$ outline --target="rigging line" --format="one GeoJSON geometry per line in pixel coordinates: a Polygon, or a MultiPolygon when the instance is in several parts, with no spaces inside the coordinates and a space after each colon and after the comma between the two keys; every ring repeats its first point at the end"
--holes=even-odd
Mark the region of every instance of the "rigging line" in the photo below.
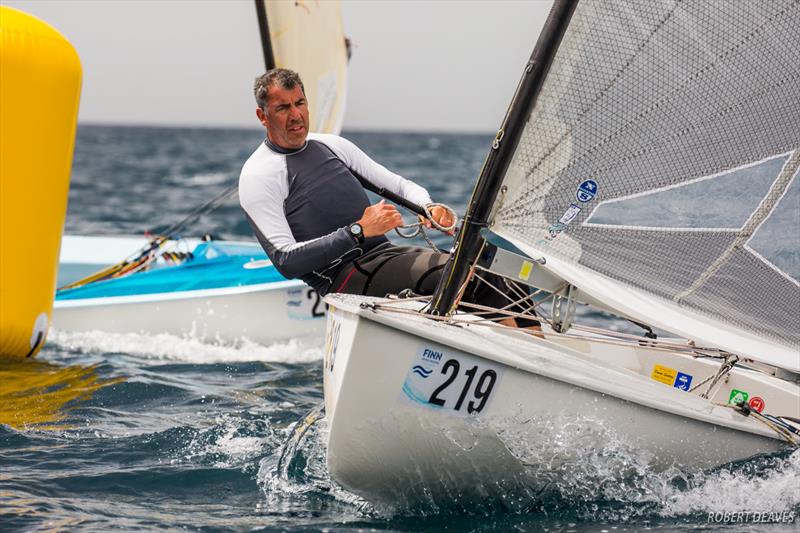
{"type": "Polygon", "coordinates": [[[84,285],[100,280],[112,277],[118,277],[129,270],[134,265],[145,257],[159,249],[169,240],[166,237],[160,236],[153,239],[135,253],[130,255],[120,262],[116,264],[104,268],[81,279],[58,288],[60,290],[75,288],[84,285]]]}
{"type": "Polygon", "coordinates": [[[120,277],[142,269],[157,257],[156,251],[161,249],[164,244],[173,237],[172,235],[187,224],[216,209],[238,190],[238,182],[233,184],[211,199],[196,208],[180,221],[171,225],[163,233],[152,230],[145,233],[152,236],[143,247],[123,260],[79,280],[62,286],[57,290],[76,288],[93,282],[111,277],[120,277]]]}
{"type": "Polygon", "coordinates": [[[673,301],[679,303],[696,291],[724,265],[731,257],[735,253],[740,250],[752,236],[754,232],[759,226],[772,212],[777,203],[791,183],[794,175],[800,166],[800,150],[795,150],[790,158],[786,163],[778,177],[772,185],[756,209],[750,216],[735,239],[731,242],[727,249],[685,290],[673,297],[673,301]]]}
{"type": "MultiPolygon", "coordinates": [[[[533,310],[534,314],[542,302],[537,302],[534,297],[545,291],[540,288],[521,299],[524,300],[530,298],[532,303],[532,304],[523,311],[526,312],[533,310]]],[[[517,283],[512,281],[509,285],[507,278],[506,281],[507,286],[518,296],[524,296],[524,293],[517,283]]],[[[569,284],[565,282],[562,286],[558,288],[556,292],[560,291],[569,284]]],[[[549,299],[549,297],[545,297],[542,301],[549,299]]]]}
{"type": "MultiPolygon", "coordinates": [[[[592,341],[621,346],[630,346],[641,342],[641,336],[579,324],[574,324],[573,329],[604,336],[601,338],[592,336],[592,341]]],[[[719,359],[723,356],[704,354],[699,350],[719,352],[718,348],[700,347],[686,344],[655,339],[649,342],[652,349],[668,350],[698,357],[719,359]]],[[[430,296],[418,296],[409,298],[402,298],[390,297],[381,302],[373,304],[371,307],[377,311],[398,312],[419,316],[419,311],[403,309],[404,302],[415,301],[422,302],[431,298],[430,296]]],[[[463,302],[461,306],[470,308],[483,309],[482,314],[489,313],[498,313],[513,317],[517,316],[527,318],[534,316],[539,320],[549,323],[547,317],[540,315],[531,315],[524,313],[516,313],[505,308],[494,308],[463,302]]],[[[547,335],[557,335],[562,337],[586,340],[586,336],[560,333],[555,332],[547,335]]],[[[454,316],[452,320],[466,323],[479,322],[466,320],[454,316]]],[[[544,291],[540,289],[530,296],[544,291]]],[[[521,300],[513,302],[518,304],[521,300]]],[[[426,318],[431,316],[426,314],[426,318]]],[[[470,313],[476,315],[479,313],[470,313]]]]}
{"type": "MultiPolygon", "coordinates": [[[[586,325],[578,324],[574,324],[572,328],[596,334],[606,334],[610,333],[615,337],[623,339],[629,339],[633,341],[642,341],[643,337],[639,335],[632,334],[604,329],[586,325]]],[[[720,358],[720,356],[714,356],[700,353],[699,350],[714,351],[718,352],[719,350],[715,348],[705,347],[699,347],[692,345],[667,341],[660,339],[652,339],[662,345],[667,345],[680,347],[697,353],[696,357],[707,357],[720,358]]]]}
{"type": "MultiPolygon", "coordinates": [[[[423,315],[416,309],[407,309],[397,306],[403,300],[393,299],[380,303],[369,304],[361,306],[377,312],[395,313],[435,320],[441,322],[446,322],[456,326],[473,324],[499,327],[537,336],[536,334],[524,329],[507,326],[485,319],[471,320],[459,315],[444,316],[427,314],[423,315]]],[[[638,346],[642,338],[608,330],[601,330],[597,328],[590,328],[606,335],[605,337],[591,337],[569,333],[559,333],[554,331],[546,333],[546,338],[562,338],[596,342],[602,344],[625,347],[638,346]],[[624,337],[634,337],[629,339],[624,337]]],[[[683,355],[695,356],[695,348],[686,345],[654,340],[650,342],[650,348],[666,352],[672,352],[683,355]]],[[[469,308],[480,309],[488,312],[505,314],[509,317],[530,318],[530,316],[510,311],[501,311],[495,308],[462,302],[460,306],[469,308]]],[[[537,320],[547,322],[547,317],[537,316],[537,320]]],[[[588,326],[575,325],[575,329],[588,328],[588,326]]],[[[430,296],[414,298],[418,300],[424,300],[430,296]]],[[[473,316],[477,313],[469,313],[473,316]]]]}
{"type": "Polygon", "coordinates": [[[747,404],[743,402],[738,404],[729,404],[715,403],[715,405],[733,409],[746,417],[754,416],[752,417],[774,431],[785,440],[796,447],[800,447],[800,439],[794,434],[796,430],[781,420],[780,417],[775,417],[771,415],[765,415],[754,410],[747,404]]]}
{"type": "MultiPolygon", "coordinates": [[[[431,203],[423,206],[417,206],[424,211],[424,216],[434,228],[447,234],[450,235],[457,225],[459,218],[453,209],[442,203],[431,203]],[[431,216],[430,209],[434,207],[439,207],[445,209],[452,220],[451,224],[445,226],[440,224],[431,216]]],[[[400,237],[407,239],[411,239],[419,235],[421,235],[431,249],[438,254],[442,254],[444,252],[436,246],[425,231],[423,222],[419,221],[411,224],[405,224],[396,228],[395,231],[400,237]],[[403,233],[400,229],[410,229],[411,227],[415,230],[411,233],[403,233]]],[[[374,190],[375,189],[369,189],[391,200],[393,199],[385,196],[385,189],[374,190]]],[[[412,211],[417,212],[413,208],[412,211]]]]}
{"type": "Polygon", "coordinates": [[[156,234],[160,234],[169,236],[200,216],[211,212],[218,208],[226,200],[236,192],[238,191],[238,181],[231,185],[216,196],[196,208],[183,219],[175,223],[162,232],[151,231],[150,233],[156,234]]]}
{"type": "Polygon", "coordinates": [[[516,301],[499,289],[489,282],[479,274],[476,271],[473,275],[496,292],[501,295],[511,303],[508,305],[513,305],[516,301]]]}
{"type": "MultiPolygon", "coordinates": [[[[511,312],[508,308],[516,304],[521,300],[514,300],[509,296],[482,277],[475,271],[474,276],[476,277],[488,286],[508,300],[510,303],[502,308],[495,310],[499,312],[511,312]]],[[[540,317],[534,313],[532,315],[527,312],[531,309],[531,306],[527,306],[521,313],[515,313],[527,318],[536,317],[537,321],[540,317]]],[[[459,301],[459,305],[463,304],[459,301]]],[[[465,302],[463,305],[468,305],[465,302]]],[[[549,320],[547,323],[550,324],[549,320]]],[[[534,304],[533,308],[535,308],[534,304]]]]}
{"type": "MultiPolygon", "coordinates": [[[[719,381],[730,372],[739,360],[738,355],[730,354],[726,356],[724,361],[714,376],[705,392],[700,394],[700,398],[708,399],[712,390],[719,381]]],[[[690,390],[690,392],[700,386],[700,383],[697,386],[690,390]]]]}
{"type": "MultiPolygon", "coordinates": [[[[500,328],[504,331],[514,331],[539,338],[540,334],[524,328],[516,328],[485,319],[471,320],[459,315],[445,316],[425,314],[423,318],[447,323],[454,326],[470,325],[500,328]]],[[[553,331],[545,333],[545,340],[552,340],[556,338],[572,339],[584,341],[590,340],[599,344],[626,347],[638,346],[639,337],[636,341],[630,341],[623,339],[593,337],[589,339],[585,336],[568,333],[558,333],[553,331]]],[[[421,316],[420,311],[395,307],[384,304],[370,304],[370,308],[377,312],[381,311],[419,317],[421,316]]],[[[681,355],[692,355],[693,351],[687,350],[687,346],[663,344],[657,341],[652,341],[652,348],[681,355]]],[[[492,308],[487,308],[475,304],[461,303],[463,307],[479,308],[483,307],[492,312],[498,312],[492,308]]],[[[528,318],[528,316],[508,311],[502,312],[510,317],[528,318]]],[[[545,317],[537,317],[541,320],[547,322],[545,317]]],[[[612,335],[614,332],[609,331],[612,335]]]]}

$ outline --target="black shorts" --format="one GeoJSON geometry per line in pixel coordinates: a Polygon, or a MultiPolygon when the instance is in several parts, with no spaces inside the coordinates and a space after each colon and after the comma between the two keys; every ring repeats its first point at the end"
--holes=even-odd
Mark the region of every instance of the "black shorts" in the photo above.
{"type": "MultiPolygon", "coordinates": [[[[450,254],[439,254],[427,248],[408,246],[396,246],[388,243],[374,249],[341,270],[331,285],[330,292],[384,297],[388,294],[396,294],[408,288],[418,295],[428,296],[434,293],[450,254]]],[[[512,301],[518,300],[520,296],[509,288],[509,283],[514,283],[499,276],[486,272],[481,272],[480,276],[485,279],[487,284],[475,276],[466,289],[461,301],[502,309],[512,301]]],[[[539,325],[539,321],[517,318],[517,323],[522,327],[539,325]]],[[[511,307],[511,311],[522,312],[523,308],[511,307]]],[[[516,285],[523,293],[527,293],[526,288],[516,285]]],[[[498,314],[491,317],[503,316],[498,314]]]]}

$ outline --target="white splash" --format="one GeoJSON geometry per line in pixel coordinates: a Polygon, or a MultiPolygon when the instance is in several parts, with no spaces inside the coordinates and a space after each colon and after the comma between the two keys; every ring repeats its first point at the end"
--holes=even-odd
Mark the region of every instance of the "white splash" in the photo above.
{"type": "Polygon", "coordinates": [[[218,468],[243,468],[248,469],[253,466],[253,460],[263,453],[267,449],[275,447],[278,443],[276,434],[268,420],[250,420],[227,414],[216,416],[209,427],[198,430],[190,442],[178,455],[173,458],[172,463],[183,463],[198,464],[209,463],[218,468]]]}
{"type": "Polygon", "coordinates": [[[677,516],[698,513],[793,513],[797,514],[800,508],[800,450],[795,450],[788,458],[768,461],[764,459],[751,459],[756,467],[757,473],[750,473],[727,468],[699,477],[692,482],[690,488],[685,490],[674,489],[663,504],[660,514],[664,516],[677,516]]]}
{"type": "Polygon", "coordinates": [[[97,331],[83,332],[68,332],[51,330],[48,339],[48,343],[69,351],[100,355],[111,353],[130,355],[160,363],[166,360],[188,362],[202,364],[252,361],[286,363],[305,363],[323,360],[321,341],[316,338],[298,338],[265,346],[244,338],[234,342],[210,341],[191,337],[184,337],[167,334],[110,333],[97,331]]]}
{"type": "Polygon", "coordinates": [[[587,519],[624,520],[653,515],[674,518],[696,514],[765,513],[800,516],[800,449],[788,455],[760,456],[708,472],[686,472],[674,466],[666,469],[652,469],[652,455],[626,441],[600,420],[587,416],[576,420],[560,418],[528,420],[506,420],[492,427],[508,450],[525,465],[530,483],[550,495],[550,501],[567,502],[587,519]],[[534,437],[526,426],[536,428],[534,437]]]}
{"type": "Polygon", "coordinates": [[[295,449],[291,450],[284,449],[297,428],[296,423],[287,427],[280,438],[282,445],[275,448],[272,453],[261,460],[257,477],[258,482],[266,497],[266,506],[271,509],[285,507],[293,499],[309,494],[324,494],[332,497],[338,502],[361,514],[374,511],[373,507],[361,498],[338,485],[330,476],[326,463],[326,445],[328,432],[327,419],[321,419],[315,424],[300,438],[295,449]],[[295,469],[295,462],[299,458],[303,469],[295,469]]]}

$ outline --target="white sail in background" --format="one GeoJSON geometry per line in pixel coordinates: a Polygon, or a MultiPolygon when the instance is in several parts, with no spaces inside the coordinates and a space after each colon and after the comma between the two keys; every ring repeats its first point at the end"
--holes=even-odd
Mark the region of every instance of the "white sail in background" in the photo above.
{"type": "Polygon", "coordinates": [[[581,0],[575,11],[504,179],[505,188],[495,204],[492,230],[534,257],[545,257],[548,269],[624,314],[707,345],[800,372],[800,179],[800,38],[800,1],[770,0],[755,2],[616,0],[581,0]]]}
{"type": "Polygon", "coordinates": [[[264,0],[273,55],[276,67],[289,68],[298,72],[303,80],[309,103],[311,131],[327,133],[337,133],[341,131],[345,108],[346,84],[346,72],[348,56],[339,0],[272,1],[264,0]]]}

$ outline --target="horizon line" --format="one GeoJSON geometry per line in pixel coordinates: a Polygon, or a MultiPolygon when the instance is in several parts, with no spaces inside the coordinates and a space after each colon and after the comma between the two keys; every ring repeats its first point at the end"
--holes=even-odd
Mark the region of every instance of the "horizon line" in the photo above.
{"type": "MultiPolygon", "coordinates": [[[[86,121],[78,120],[77,126],[104,127],[141,128],[174,129],[238,130],[245,131],[263,130],[258,126],[230,125],[190,124],[166,124],[129,122],[131,123],[95,121],[86,121]]],[[[358,133],[424,134],[441,135],[494,135],[496,131],[490,130],[483,131],[477,130],[447,130],[425,129],[418,130],[352,127],[344,127],[341,132],[358,133]]]]}

